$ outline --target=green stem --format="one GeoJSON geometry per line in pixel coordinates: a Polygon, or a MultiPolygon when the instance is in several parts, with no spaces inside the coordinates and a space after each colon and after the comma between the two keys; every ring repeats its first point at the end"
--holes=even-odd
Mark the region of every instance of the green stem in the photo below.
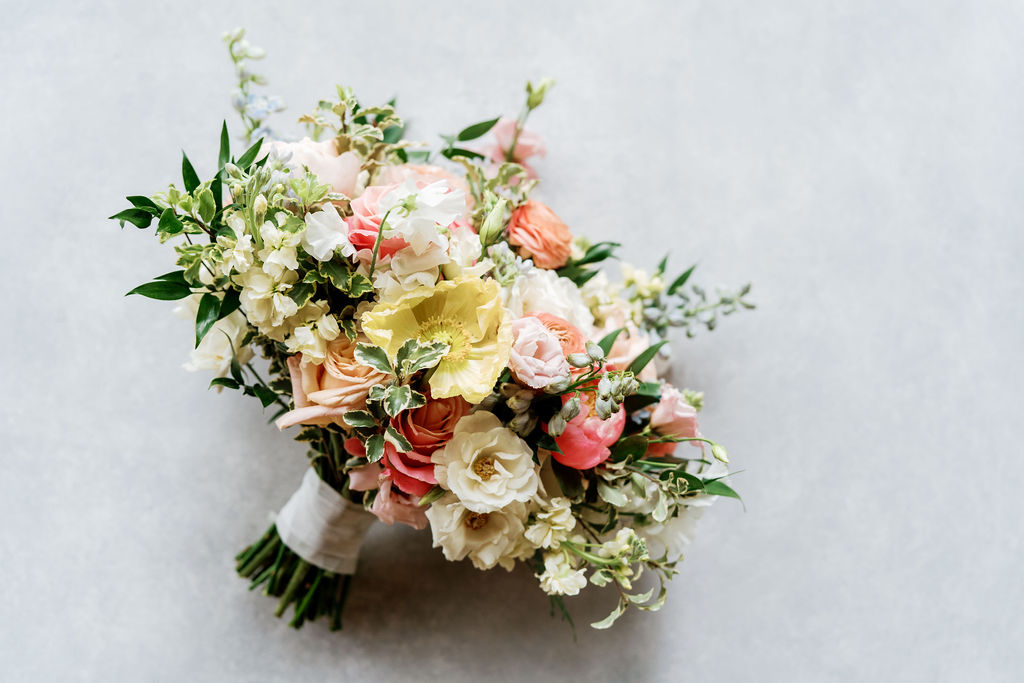
{"type": "Polygon", "coordinates": [[[380,245],[383,239],[383,235],[388,217],[393,209],[389,209],[385,214],[381,221],[372,251],[372,257],[370,267],[369,266],[368,278],[372,285],[372,278],[376,264],[380,245]]]}

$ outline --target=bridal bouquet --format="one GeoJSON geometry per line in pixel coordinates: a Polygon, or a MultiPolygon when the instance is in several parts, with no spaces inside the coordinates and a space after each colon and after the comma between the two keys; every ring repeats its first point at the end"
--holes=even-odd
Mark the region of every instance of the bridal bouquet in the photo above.
{"type": "Polygon", "coordinates": [[[564,600],[590,585],[611,587],[618,602],[608,617],[592,626],[606,629],[627,607],[658,610],[696,520],[716,496],[738,497],[727,483],[726,450],[699,431],[702,394],[659,380],[669,329],[682,328],[688,336],[743,307],[748,288],[711,295],[690,281],[693,268],[669,278],[665,258],[652,273],[622,263],[622,281],[611,281],[600,268],[619,245],[575,235],[551,208],[532,197],[538,181],[530,161],[546,152],[540,139],[524,125],[552,87],[549,80],[528,86],[519,117],[490,119],[442,137],[438,148],[407,140],[393,103],[365,106],[347,87],[300,119],[309,134],[296,142],[274,136],[265,123],[281,102],[253,92],[264,81],[248,65],[263,54],[236,31],[225,36],[240,81],[235,100],[250,144],[235,157],[223,124],[215,171],[203,181],[186,155],[180,184],[149,196],[128,196],[131,207],[113,216],[173,245],[178,268],[130,291],[154,299],[182,301],[177,311],[194,321],[195,347],[186,368],[213,372],[211,386],[252,395],[307,447],[311,467],[268,531],[237,556],[237,572],[278,600],[278,617],[292,607],[292,626],[323,616],[338,629],[363,538],[373,521],[429,529],[434,543],[450,561],[468,560],[480,570],[526,563],[566,619],[564,600]]]}

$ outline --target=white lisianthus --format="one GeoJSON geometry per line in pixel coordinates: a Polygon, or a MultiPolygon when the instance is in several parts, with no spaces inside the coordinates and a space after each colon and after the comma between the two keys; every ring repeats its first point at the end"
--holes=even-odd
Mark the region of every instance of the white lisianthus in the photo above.
{"type": "Polygon", "coordinates": [[[487,513],[479,513],[468,509],[450,492],[431,505],[425,512],[430,524],[434,547],[440,547],[448,561],[459,561],[468,557],[477,569],[486,570],[498,565],[509,571],[513,569],[516,560],[525,558],[534,551],[521,542],[527,513],[526,505],[515,501],[502,509],[487,513]]]}
{"type": "Polygon", "coordinates": [[[302,242],[302,232],[295,233],[281,229],[280,224],[284,224],[284,212],[278,214],[278,226],[272,221],[266,221],[260,228],[260,235],[263,241],[263,247],[258,253],[258,257],[263,262],[262,268],[265,273],[278,280],[283,279],[286,273],[298,270],[297,247],[302,242]]]}
{"type": "Polygon", "coordinates": [[[347,226],[333,205],[327,203],[322,209],[304,216],[306,228],[302,235],[301,244],[305,251],[319,261],[328,261],[332,259],[336,251],[339,247],[344,258],[354,256],[356,250],[349,240],[347,226]]]}
{"type": "Polygon", "coordinates": [[[575,596],[586,586],[587,582],[583,569],[574,569],[564,552],[544,553],[544,572],[535,576],[540,582],[540,586],[544,592],[550,595],[562,595],[575,596]]]}
{"type": "Polygon", "coordinates": [[[594,321],[593,316],[581,296],[579,288],[570,280],[559,276],[553,270],[528,267],[522,270],[511,286],[503,290],[506,306],[515,318],[519,318],[530,313],[545,312],[561,317],[573,324],[587,337],[591,336],[594,321]]]}
{"type": "MultiPolygon", "coordinates": [[[[217,378],[228,375],[233,357],[237,357],[239,363],[245,363],[252,359],[254,351],[247,345],[241,344],[249,328],[247,320],[241,312],[236,310],[215,323],[203,338],[199,345],[190,354],[189,361],[182,366],[190,372],[203,371],[212,371],[217,378]]],[[[174,313],[187,320],[195,320],[201,295],[193,294],[175,308],[174,313]]]]}
{"type": "Polygon", "coordinates": [[[465,196],[462,190],[453,188],[446,180],[440,180],[418,189],[414,180],[408,179],[381,197],[378,205],[380,215],[388,214],[387,232],[403,237],[417,254],[421,254],[433,244],[447,250],[447,237],[439,231],[439,227],[447,227],[466,211],[465,196]]]}
{"type": "Polygon", "coordinates": [[[440,486],[453,492],[466,508],[476,513],[486,513],[499,510],[514,502],[524,503],[530,500],[537,491],[539,480],[531,447],[490,412],[478,411],[461,418],[454,428],[452,437],[445,446],[434,453],[431,458],[435,465],[434,472],[440,486]]]}
{"type": "Polygon", "coordinates": [[[421,254],[417,254],[410,246],[398,251],[387,265],[375,270],[373,284],[380,292],[382,301],[396,299],[405,293],[424,286],[431,287],[436,283],[440,274],[440,266],[448,262],[450,258],[440,246],[433,245],[421,254]]]}
{"type": "Polygon", "coordinates": [[[258,328],[260,332],[277,341],[283,341],[286,331],[281,327],[286,320],[297,313],[298,307],[288,294],[292,284],[297,278],[296,272],[290,271],[284,272],[281,279],[276,279],[259,269],[251,269],[245,273],[235,276],[235,282],[242,288],[240,294],[240,305],[248,320],[258,328]]]}
{"type": "Polygon", "coordinates": [[[541,510],[535,514],[535,521],[528,526],[525,533],[525,538],[536,547],[557,549],[561,543],[571,534],[576,527],[576,519],[572,512],[570,501],[562,497],[554,497],[541,510]]]}
{"type": "Polygon", "coordinates": [[[479,236],[467,225],[458,225],[450,231],[448,253],[451,261],[442,267],[446,278],[453,279],[460,277],[481,277],[489,271],[495,265],[490,259],[482,258],[482,246],[479,236]]]}

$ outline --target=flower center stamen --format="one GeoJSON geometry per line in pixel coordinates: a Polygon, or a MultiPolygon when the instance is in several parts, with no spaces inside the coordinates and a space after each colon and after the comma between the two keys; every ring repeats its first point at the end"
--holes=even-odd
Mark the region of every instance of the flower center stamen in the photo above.
{"type": "Polygon", "coordinates": [[[464,360],[468,357],[470,346],[464,326],[460,321],[454,320],[437,315],[429,318],[421,323],[417,332],[416,337],[422,341],[431,342],[440,342],[449,345],[449,352],[444,356],[444,360],[450,362],[458,362],[464,360]]]}
{"type": "Polygon", "coordinates": [[[490,456],[486,456],[477,459],[472,466],[473,471],[483,480],[487,480],[494,476],[497,472],[494,466],[494,458],[490,456]]]}
{"type": "Polygon", "coordinates": [[[484,527],[487,523],[489,519],[489,513],[480,513],[470,512],[465,519],[465,526],[473,530],[478,530],[484,527]]]}

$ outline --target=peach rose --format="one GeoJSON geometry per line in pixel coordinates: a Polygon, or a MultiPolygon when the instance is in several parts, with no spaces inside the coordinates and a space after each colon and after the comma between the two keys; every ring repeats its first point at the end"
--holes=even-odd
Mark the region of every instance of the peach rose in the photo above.
{"type": "Polygon", "coordinates": [[[333,423],[343,425],[342,416],[346,412],[365,408],[367,396],[371,387],[385,381],[389,376],[356,361],[354,355],[356,343],[343,334],[326,346],[326,357],[323,363],[315,364],[298,355],[286,359],[291,377],[295,408],[277,419],[276,423],[280,430],[296,424],[324,425],[333,423]]]}
{"type": "Polygon", "coordinates": [[[526,258],[531,258],[538,268],[555,269],[565,265],[571,253],[572,236],[568,228],[549,207],[539,202],[530,200],[514,211],[509,222],[507,231],[509,243],[519,248],[520,255],[526,258]]]}
{"type": "Polygon", "coordinates": [[[322,182],[330,185],[333,191],[352,197],[356,192],[358,176],[361,169],[361,159],[350,150],[339,155],[334,139],[316,142],[305,136],[301,141],[291,143],[278,141],[274,141],[269,144],[269,149],[279,157],[290,157],[287,167],[300,172],[304,167],[316,175],[322,182]]]}
{"type": "MultiPolygon", "coordinates": [[[[532,168],[525,161],[534,156],[545,157],[546,149],[542,139],[538,134],[523,129],[516,141],[516,145],[512,155],[512,161],[523,165],[527,170],[531,178],[536,176],[532,168]]],[[[494,137],[495,143],[485,151],[487,156],[499,164],[507,160],[507,153],[512,144],[512,140],[515,135],[516,120],[504,117],[490,130],[494,137]]]]}
{"type": "Polygon", "coordinates": [[[545,312],[530,312],[529,315],[540,320],[548,330],[552,332],[558,339],[561,345],[563,354],[567,356],[571,353],[585,352],[586,338],[578,328],[564,318],[545,312]]]}
{"type": "MultiPolygon", "coordinates": [[[[659,401],[651,410],[650,425],[658,434],[681,438],[701,438],[699,428],[696,409],[685,401],[683,394],[671,385],[665,384],[659,401]]],[[[649,445],[648,454],[654,456],[662,456],[669,455],[675,452],[677,443],[660,443],[649,445]]],[[[702,442],[688,442],[695,446],[702,447],[702,442]]]]}
{"type": "Polygon", "coordinates": [[[568,376],[570,368],[562,349],[559,338],[546,327],[541,320],[532,316],[526,316],[512,321],[513,342],[508,363],[510,371],[518,382],[535,389],[542,389],[556,379],[568,376]]]}
{"type": "MultiPolygon", "coordinates": [[[[350,207],[354,215],[345,218],[349,232],[349,241],[357,250],[355,257],[367,267],[372,260],[372,251],[378,235],[383,216],[379,211],[379,201],[383,196],[396,187],[395,185],[379,185],[366,188],[361,196],[351,202],[350,207]]],[[[378,263],[385,263],[398,251],[409,245],[402,237],[392,237],[382,240],[378,250],[378,263]]]]}
{"type": "Polygon", "coordinates": [[[428,456],[449,441],[459,419],[468,413],[471,405],[460,396],[436,399],[430,398],[424,406],[411,410],[404,411],[392,420],[392,426],[410,442],[414,451],[428,456]]]}

